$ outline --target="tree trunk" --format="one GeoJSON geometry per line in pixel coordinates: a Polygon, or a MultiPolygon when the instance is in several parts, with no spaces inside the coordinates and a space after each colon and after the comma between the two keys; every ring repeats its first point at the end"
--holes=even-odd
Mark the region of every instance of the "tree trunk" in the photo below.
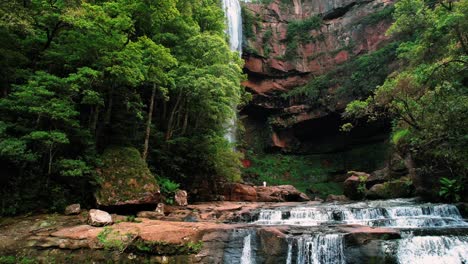
{"type": "Polygon", "coordinates": [[[90,126],[90,129],[93,134],[96,135],[96,133],[97,125],[99,117],[99,112],[100,108],[98,104],[94,109],[93,111],[92,118],[90,126]]]}
{"type": "Polygon", "coordinates": [[[185,134],[187,130],[188,124],[189,113],[188,115],[188,105],[186,108],[183,124],[182,131],[182,135],[186,135],[185,134]]]}
{"type": "Polygon", "coordinates": [[[109,100],[107,109],[104,122],[107,126],[110,122],[112,111],[113,103],[113,99],[114,85],[111,85],[111,89],[109,93],[109,100]]]}
{"type": "Polygon", "coordinates": [[[182,94],[182,90],[180,90],[175,104],[171,112],[166,133],[165,139],[166,141],[170,139],[172,136],[173,130],[173,126],[175,114],[179,106],[181,100],[182,94]]]}
{"type": "Polygon", "coordinates": [[[148,118],[146,124],[146,133],[145,137],[144,146],[142,157],[145,161],[147,158],[149,145],[149,141],[151,129],[151,125],[154,107],[154,103],[156,91],[156,86],[154,83],[153,87],[150,101],[150,105],[148,113],[148,118]]]}

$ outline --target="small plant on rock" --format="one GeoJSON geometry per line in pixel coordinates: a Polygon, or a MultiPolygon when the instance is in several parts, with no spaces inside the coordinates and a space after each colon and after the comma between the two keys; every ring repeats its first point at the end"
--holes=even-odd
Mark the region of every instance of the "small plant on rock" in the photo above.
{"type": "Polygon", "coordinates": [[[460,194],[463,189],[463,186],[455,179],[451,179],[444,177],[443,176],[440,180],[440,185],[441,185],[439,193],[439,196],[446,200],[457,202],[459,202],[461,198],[460,194]]]}

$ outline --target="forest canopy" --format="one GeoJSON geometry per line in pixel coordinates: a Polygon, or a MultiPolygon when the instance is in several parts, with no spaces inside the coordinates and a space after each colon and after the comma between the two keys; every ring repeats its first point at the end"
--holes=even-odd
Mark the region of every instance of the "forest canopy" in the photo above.
{"type": "Polygon", "coordinates": [[[108,146],[129,146],[138,149],[154,173],[159,178],[188,183],[205,178],[239,179],[238,155],[225,137],[228,128],[226,123],[235,113],[233,106],[241,101],[242,62],[239,55],[229,50],[221,4],[216,0],[98,0],[92,1],[70,0],[30,0],[26,1],[2,1],[0,5],[0,176],[0,215],[15,214],[38,208],[60,209],[69,202],[80,201],[84,203],[92,201],[92,187],[100,181],[95,172],[100,165],[100,155],[108,146]]]}

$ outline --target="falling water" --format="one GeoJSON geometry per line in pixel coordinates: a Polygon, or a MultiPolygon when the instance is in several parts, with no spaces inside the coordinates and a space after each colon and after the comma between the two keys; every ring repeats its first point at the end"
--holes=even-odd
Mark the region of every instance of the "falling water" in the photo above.
{"type": "Polygon", "coordinates": [[[397,254],[399,264],[456,264],[468,263],[468,239],[465,237],[450,237],[428,236],[410,236],[410,237],[402,239],[399,243],[397,254]]]}
{"type": "Polygon", "coordinates": [[[244,241],[243,246],[241,258],[241,264],[251,264],[253,263],[252,258],[251,238],[251,234],[248,234],[248,235],[244,237],[244,241]]]}
{"type": "MultiPolygon", "coordinates": [[[[237,51],[241,56],[242,50],[242,23],[241,8],[239,0],[222,0],[222,5],[226,18],[227,29],[226,31],[229,37],[229,46],[232,51],[237,51]]],[[[236,143],[236,123],[237,117],[235,116],[229,120],[227,125],[228,127],[225,137],[230,143],[236,143]]],[[[237,106],[233,105],[233,109],[236,110],[237,106]]]]}
{"type": "Polygon", "coordinates": [[[239,0],[222,0],[222,4],[225,14],[227,22],[227,33],[229,37],[229,42],[231,50],[238,51],[241,55],[242,51],[242,24],[241,9],[239,0]]]}
{"type": "Polygon", "coordinates": [[[343,236],[340,234],[315,234],[317,235],[295,237],[291,238],[288,243],[288,253],[287,264],[292,264],[294,254],[296,257],[296,264],[345,264],[343,236]],[[295,249],[295,254],[293,252],[295,249]]]}
{"type": "Polygon", "coordinates": [[[372,226],[379,226],[403,228],[428,227],[447,227],[468,226],[461,216],[456,206],[444,204],[409,204],[404,201],[390,201],[386,203],[382,202],[359,203],[336,206],[338,205],[333,205],[302,207],[278,210],[262,210],[259,215],[259,219],[254,223],[262,225],[290,225],[313,226],[328,224],[358,224],[372,226]],[[282,217],[289,214],[289,217],[282,217]],[[289,212],[284,214],[282,211],[289,212]]]}

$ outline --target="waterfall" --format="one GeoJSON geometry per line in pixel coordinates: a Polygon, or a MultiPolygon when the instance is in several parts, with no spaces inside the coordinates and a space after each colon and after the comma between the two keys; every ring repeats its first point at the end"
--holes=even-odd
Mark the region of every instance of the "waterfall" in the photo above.
{"type": "Polygon", "coordinates": [[[251,238],[251,236],[249,233],[244,239],[243,247],[242,252],[240,264],[251,264],[253,263],[252,258],[251,238]]]}
{"type": "Polygon", "coordinates": [[[223,257],[223,264],[256,264],[257,241],[256,230],[254,229],[237,229],[232,232],[230,236],[228,245],[225,247],[223,257]]]}
{"type": "Polygon", "coordinates": [[[231,50],[238,51],[240,55],[242,52],[242,24],[241,9],[239,0],[222,0],[222,6],[225,13],[227,24],[227,33],[229,37],[229,42],[231,50]]]}
{"type": "Polygon", "coordinates": [[[293,237],[288,241],[288,251],[287,264],[292,264],[293,256],[294,254],[296,257],[296,264],[345,264],[343,236],[340,234],[315,234],[317,235],[293,237]]]}
{"type": "MultiPolygon", "coordinates": [[[[237,51],[241,56],[242,52],[242,36],[243,38],[242,29],[242,23],[241,8],[239,0],[222,0],[222,5],[226,18],[227,29],[226,32],[229,37],[229,46],[232,51],[237,51]]],[[[225,137],[230,143],[236,143],[236,124],[237,116],[235,116],[230,119],[226,125],[228,128],[225,137]]],[[[237,105],[233,105],[234,112],[236,112],[237,105]]]]}
{"type": "Polygon", "coordinates": [[[272,210],[262,210],[259,215],[259,219],[254,223],[261,225],[295,225],[314,226],[330,224],[358,224],[370,226],[392,227],[403,228],[434,227],[457,227],[468,226],[461,216],[456,206],[445,204],[410,204],[405,201],[391,201],[375,203],[376,202],[363,203],[345,204],[340,206],[334,205],[322,205],[305,207],[287,208],[272,210]],[[288,215],[288,212],[290,216],[283,219],[282,215],[288,215]]]}
{"type": "Polygon", "coordinates": [[[468,239],[465,237],[450,237],[428,236],[413,236],[402,239],[399,244],[397,254],[397,259],[400,264],[428,264],[426,263],[435,264],[457,264],[468,263],[468,239]]]}

